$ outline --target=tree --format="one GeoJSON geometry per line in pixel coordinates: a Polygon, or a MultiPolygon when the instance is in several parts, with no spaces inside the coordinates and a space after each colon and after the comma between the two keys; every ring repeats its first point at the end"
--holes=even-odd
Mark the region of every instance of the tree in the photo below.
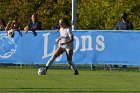
{"type": "MultiPolygon", "coordinates": [[[[140,2],[137,0],[77,0],[77,28],[80,29],[113,29],[116,23],[119,19],[120,14],[123,12],[124,12],[128,13],[129,17],[129,19],[134,25],[134,29],[140,29],[140,20],[139,22],[140,16],[140,2]]],[[[17,20],[21,23],[22,27],[26,26],[31,16],[34,12],[38,12],[39,18],[39,19],[42,23],[43,28],[46,29],[50,29],[52,25],[58,25],[58,20],[62,17],[67,17],[70,21],[71,19],[71,11],[72,13],[71,6],[71,0],[4,0],[0,1],[0,18],[4,18],[6,21],[7,22],[10,20],[16,19],[17,20]]]]}

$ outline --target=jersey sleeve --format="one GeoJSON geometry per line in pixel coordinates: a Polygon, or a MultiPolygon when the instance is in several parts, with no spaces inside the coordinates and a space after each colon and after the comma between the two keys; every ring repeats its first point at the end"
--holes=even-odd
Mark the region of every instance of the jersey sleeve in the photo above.
{"type": "Polygon", "coordinates": [[[70,37],[74,36],[70,28],[68,28],[67,31],[69,37],[70,37]]]}

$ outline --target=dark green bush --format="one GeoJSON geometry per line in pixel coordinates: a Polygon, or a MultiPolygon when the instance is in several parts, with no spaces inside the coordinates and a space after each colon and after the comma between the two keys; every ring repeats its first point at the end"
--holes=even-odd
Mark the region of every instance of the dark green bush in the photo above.
{"type": "MultiPolygon", "coordinates": [[[[119,17],[120,13],[124,12],[128,13],[129,17],[130,22],[131,20],[134,25],[134,29],[140,29],[140,20],[139,22],[140,16],[140,4],[139,0],[77,0],[77,29],[113,29],[116,23],[119,19],[119,17]]],[[[50,29],[52,25],[57,25],[60,17],[67,17],[70,21],[71,19],[71,0],[1,0],[0,3],[0,18],[4,18],[6,22],[6,23],[10,20],[16,19],[17,20],[20,22],[22,27],[26,26],[28,22],[30,19],[31,14],[35,12],[38,12],[39,16],[39,20],[42,21],[42,25],[44,29],[50,29]]]]}

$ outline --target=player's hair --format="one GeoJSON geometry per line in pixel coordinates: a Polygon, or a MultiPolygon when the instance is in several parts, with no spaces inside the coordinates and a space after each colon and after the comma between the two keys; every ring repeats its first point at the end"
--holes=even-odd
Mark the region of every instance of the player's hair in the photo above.
{"type": "Polygon", "coordinates": [[[70,23],[67,18],[60,18],[61,22],[61,24],[59,25],[63,26],[64,26],[64,25],[69,27],[70,25],[70,23]]]}

